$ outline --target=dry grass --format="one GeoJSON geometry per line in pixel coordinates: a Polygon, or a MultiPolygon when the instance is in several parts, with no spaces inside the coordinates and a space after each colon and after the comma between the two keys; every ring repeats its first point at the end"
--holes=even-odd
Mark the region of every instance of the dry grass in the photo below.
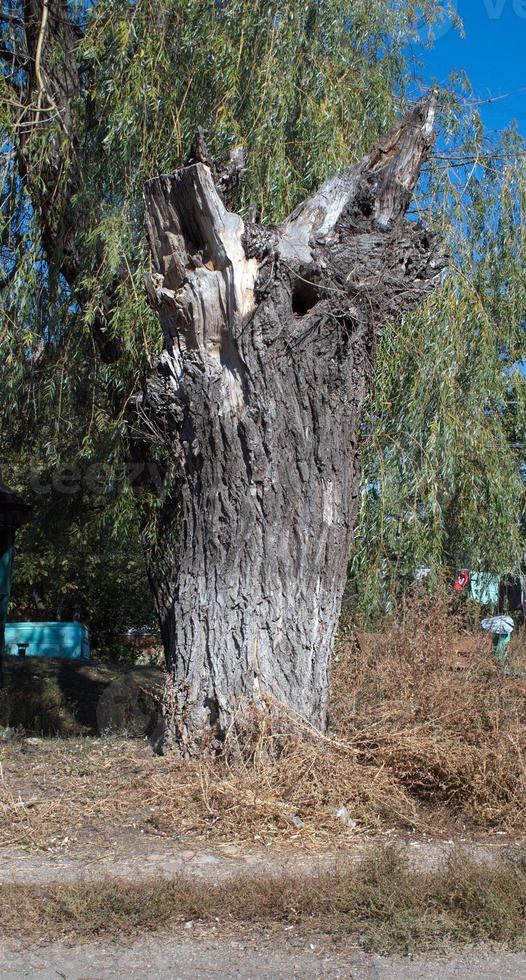
{"type": "MultiPolygon", "coordinates": [[[[481,633],[462,633],[463,621],[446,600],[432,602],[421,596],[401,611],[389,630],[372,644],[356,644],[345,651],[336,679],[333,701],[333,716],[338,729],[359,749],[363,762],[380,766],[394,778],[398,787],[406,792],[424,820],[455,817],[472,826],[522,831],[526,821],[526,678],[503,672],[495,661],[486,637],[481,633]]],[[[519,676],[526,668],[526,640],[523,628],[511,645],[510,668],[519,676]]]]}
{"type": "MultiPolygon", "coordinates": [[[[244,718],[230,734],[223,758],[188,764],[172,758],[155,758],[146,742],[120,739],[58,739],[32,745],[23,740],[2,746],[2,778],[0,786],[0,842],[35,848],[59,848],[69,841],[129,828],[186,839],[189,835],[208,840],[298,843],[315,847],[333,846],[350,834],[334,814],[344,804],[360,829],[402,828],[524,831],[526,804],[526,679],[501,673],[481,638],[462,632],[466,624],[446,606],[420,597],[407,605],[381,636],[342,639],[335,669],[330,735],[324,738],[293,719],[244,718]]],[[[522,670],[526,662],[524,639],[514,639],[513,662],[522,670]]]]}
{"type": "Polygon", "coordinates": [[[394,849],[379,849],[360,865],[304,878],[288,876],[254,878],[247,874],[219,884],[180,877],[167,881],[150,879],[136,884],[125,880],[46,886],[8,885],[0,887],[0,932],[5,937],[30,938],[32,942],[72,938],[76,942],[96,937],[129,937],[146,930],[171,929],[183,920],[228,925],[234,922],[264,926],[282,922],[343,937],[378,953],[422,951],[453,943],[497,942],[519,950],[526,946],[526,865],[524,856],[512,863],[504,860],[488,868],[469,861],[460,854],[454,855],[447,866],[432,872],[414,872],[394,849]]]}

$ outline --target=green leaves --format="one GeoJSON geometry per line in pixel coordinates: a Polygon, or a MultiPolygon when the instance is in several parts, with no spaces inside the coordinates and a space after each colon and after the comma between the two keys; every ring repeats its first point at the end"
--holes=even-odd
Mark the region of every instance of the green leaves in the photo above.
{"type": "MultiPolygon", "coordinates": [[[[45,543],[46,509],[32,550],[19,555],[19,582],[35,581],[37,560],[57,569],[54,590],[89,580],[82,563],[64,568],[54,559],[78,546],[85,556],[89,537],[102,555],[99,583],[127,547],[137,560],[140,550],[136,505],[114,476],[129,458],[137,432],[133,402],[160,344],[158,325],[146,304],[141,277],[149,262],[143,227],[142,187],[146,178],[181,165],[197,126],[206,127],[212,152],[219,157],[240,142],[248,149],[248,174],[232,205],[241,211],[258,202],[265,221],[278,221],[329,175],[358,158],[403,108],[408,83],[407,46],[419,24],[441,17],[442,3],[339,0],[250,3],[245,0],[101,0],[68,4],[68,11],[85,29],[75,51],[81,74],[67,134],[55,116],[32,131],[32,168],[23,176],[14,153],[20,137],[20,98],[14,94],[7,68],[0,78],[1,178],[0,279],[16,270],[4,294],[0,326],[0,410],[4,450],[13,483],[25,484],[35,458],[55,467],[87,460],[105,464],[107,493],[79,498],[77,516],[85,520],[82,548],[69,529],[45,543]],[[45,181],[59,148],[62,187],[68,175],[77,175],[75,191],[57,217],[57,248],[45,256],[43,230],[32,205],[31,188],[45,181]],[[105,310],[105,336],[120,342],[121,356],[114,364],[102,364],[92,331],[99,311],[105,310]],[[64,226],[72,227],[80,271],[74,282],[65,281],[60,243],[64,226]],[[118,526],[119,547],[100,529],[118,526]]],[[[523,491],[518,469],[523,457],[525,413],[524,376],[514,368],[524,353],[526,175],[519,136],[512,130],[490,145],[474,107],[462,103],[469,91],[465,78],[458,76],[443,97],[442,138],[421,187],[421,210],[449,240],[455,262],[448,280],[426,308],[387,328],[379,343],[375,385],[364,427],[364,477],[353,569],[354,585],[369,609],[379,608],[418,565],[488,561],[496,570],[517,568],[523,547],[523,491]]],[[[156,515],[148,520],[144,497],[139,507],[142,536],[155,548],[156,515]]],[[[59,512],[64,501],[52,486],[52,499],[59,512]]],[[[63,510],[73,528],[71,508],[63,510]]],[[[7,41],[15,28],[3,28],[7,41]]]]}
{"type": "Polygon", "coordinates": [[[450,243],[454,262],[446,281],[425,307],[387,330],[379,347],[364,463],[364,485],[353,570],[355,588],[369,614],[379,613],[413,577],[417,566],[488,567],[498,572],[519,572],[524,552],[524,487],[521,475],[526,443],[525,379],[520,363],[525,359],[525,295],[524,256],[526,168],[517,134],[503,133],[500,143],[489,148],[480,124],[469,107],[464,113],[457,99],[454,153],[442,145],[422,187],[421,205],[450,243]],[[441,160],[450,152],[457,166],[444,168],[441,160]]]}

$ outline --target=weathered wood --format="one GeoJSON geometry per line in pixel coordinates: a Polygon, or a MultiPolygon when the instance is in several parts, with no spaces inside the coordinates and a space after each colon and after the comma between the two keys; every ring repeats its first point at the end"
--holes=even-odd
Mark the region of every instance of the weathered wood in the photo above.
{"type": "Polygon", "coordinates": [[[370,378],[375,336],[387,322],[424,299],[437,284],[446,260],[438,239],[418,223],[403,218],[422,165],[432,144],[434,97],[417,107],[359,163],[331,179],[279,226],[245,225],[240,217],[226,210],[208,167],[200,162],[150,181],[145,190],[147,222],[155,269],[146,286],[163,328],[165,347],[146,388],[145,405],[151,424],[170,447],[177,462],[181,515],[178,565],[167,646],[169,677],[166,705],[167,739],[188,752],[204,737],[221,738],[237,709],[249,704],[282,703],[320,728],[325,726],[331,655],[345,581],[357,501],[359,424],[370,378]]]}

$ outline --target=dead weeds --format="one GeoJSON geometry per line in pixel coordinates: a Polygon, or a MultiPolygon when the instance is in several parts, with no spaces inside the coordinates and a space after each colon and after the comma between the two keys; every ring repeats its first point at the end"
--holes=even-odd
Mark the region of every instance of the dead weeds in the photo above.
{"type": "MultiPolygon", "coordinates": [[[[122,834],[128,829],[170,836],[182,841],[191,836],[207,840],[232,839],[244,843],[298,843],[319,848],[349,839],[350,831],[335,814],[344,805],[357,831],[404,827],[434,832],[455,826],[467,830],[524,832],[526,803],[526,679],[499,670],[482,635],[466,630],[466,616],[453,613],[448,603],[419,596],[403,607],[382,634],[343,636],[335,664],[329,735],[323,736],[297,720],[283,714],[278,722],[252,718],[232,729],[222,758],[186,763],[170,757],[156,758],[146,742],[122,739],[18,740],[1,746],[0,843],[55,850],[95,833],[122,834]]],[[[512,643],[511,664],[518,675],[526,668],[526,643],[522,629],[512,643]]]]}
{"type": "Polygon", "coordinates": [[[171,880],[150,879],[136,883],[125,880],[39,886],[9,885],[0,886],[0,932],[4,937],[27,938],[34,942],[73,939],[76,943],[98,937],[123,939],[148,930],[170,930],[185,921],[227,926],[238,923],[267,926],[277,923],[324,932],[382,954],[418,952],[453,944],[492,942],[523,950],[526,944],[526,861],[523,855],[513,862],[504,859],[489,867],[474,863],[459,853],[452,855],[448,864],[437,871],[415,872],[394,848],[379,848],[360,864],[305,877],[286,875],[264,877],[245,874],[221,883],[178,877],[171,880]]]}

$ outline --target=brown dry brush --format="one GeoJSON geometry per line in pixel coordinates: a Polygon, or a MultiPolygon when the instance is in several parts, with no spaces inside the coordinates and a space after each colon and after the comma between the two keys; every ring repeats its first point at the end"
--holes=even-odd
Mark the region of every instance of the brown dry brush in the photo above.
{"type": "Polygon", "coordinates": [[[168,930],[173,938],[173,927],[185,921],[225,928],[236,923],[266,927],[285,922],[300,929],[319,930],[383,954],[445,947],[453,943],[497,942],[518,949],[525,949],[526,919],[526,865],[523,853],[488,866],[475,863],[460,852],[452,854],[446,865],[434,871],[415,871],[394,847],[378,848],[358,865],[337,867],[307,877],[288,874],[255,877],[246,873],[219,883],[179,876],[169,880],[154,878],[134,883],[127,880],[50,884],[45,886],[17,884],[0,886],[0,932],[5,936],[45,941],[74,938],[75,942],[98,937],[130,937],[146,931],[168,930]]]}
{"type": "MultiPolygon", "coordinates": [[[[359,827],[397,826],[437,830],[453,822],[475,828],[522,831],[526,820],[526,679],[503,674],[492,657],[490,643],[481,631],[472,631],[477,609],[469,604],[458,609],[447,593],[437,599],[418,593],[406,600],[381,634],[353,634],[342,637],[334,673],[330,732],[325,738],[290,716],[253,718],[251,725],[231,729],[223,761],[206,770],[207,802],[212,812],[234,832],[236,825],[273,835],[274,825],[285,831],[293,813],[304,823],[303,836],[330,837],[335,834],[335,810],[344,804],[359,827]]],[[[511,661],[518,674],[525,665],[526,646],[522,629],[512,648],[511,661]]]]}
{"type": "MultiPolygon", "coordinates": [[[[3,779],[0,783],[0,840],[32,847],[49,846],[53,827],[60,826],[63,837],[74,838],[84,827],[139,826],[154,833],[246,842],[295,842],[316,847],[333,845],[351,833],[336,817],[336,810],[345,805],[358,831],[400,828],[434,831],[454,829],[524,831],[526,803],[526,679],[504,674],[493,660],[487,638],[472,630],[470,610],[454,611],[448,598],[437,600],[419,594],[404,603],[381,634],[343,634],[335,662],[330,731],[324,736],[291,715],[281,712],[239,714],[231,727],[221,756],[192,762],[154,757],[147,743],[120,739],[57,740],[30,747],[24,741],[3,749],[3,779]]],[[[522,628],[512,642],[511,662],[518,672],[526,668],[526,642],[522,628]]]]}
{"type": "MultiPolygon", "coordinates": [[[[454,609],[454,600],[447,596],[439,599],[418,595],[403,606],[389,628],[370,645],[354,641],[344,651],[340,670],[336,674],[333,717],[338,730],[361,749],[361,757],[366,764],[380,766],[417,807],[422,820],[455,816],[470,825],[522,830],[525,816],[526,679],[505,674],[491,655],[491,644],[482,632],[466,632],[466,622],[471,625],[475,609],[454,609]],[[353,701],[348,700],[349,683],[353,691],[353,701]]],[[[509,661],[518,675],[524,670],[526,647],[523,629],[513,643],[509,661]]]]}

